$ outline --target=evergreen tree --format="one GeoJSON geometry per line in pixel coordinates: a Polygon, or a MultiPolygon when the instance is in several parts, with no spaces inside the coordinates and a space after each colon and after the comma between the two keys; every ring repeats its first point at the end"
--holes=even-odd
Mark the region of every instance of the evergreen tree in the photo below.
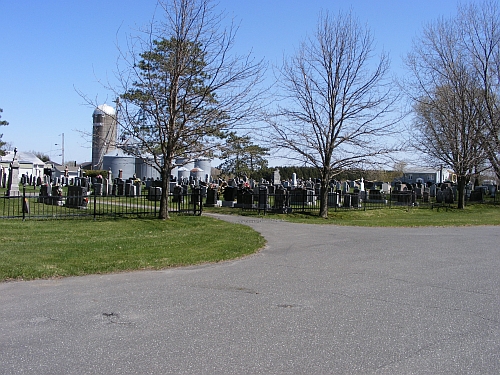
{"type": "MultiPolygon", "coordinates": [[[[5,154],[5,150],[4,148],[6,144],[6,142],[2,141],[2,138],[3,134],[0,134],[0,156],[6,155],[5,154]]],[[[0,126],[6,126],[9,124],[8,122],[4,120],[0,120],[0,126]]],[[[3,109],[0,108],[0,113],[3,112],[3,109]]],[[[1,114],[0,117],[1,119],[1,114]]]]}
{"type": "Polygon", "coordinates": [[[219,158],[225,161],[218,167],[224,175],[246,176],[254,179],[256,172],[267,168],[268,163],[264,156],[268,155],[269,149],[256,145],[252,143],[249,136],[239,136],[233,132],[232,132],[227,136],[226,143],[219,158]]]}

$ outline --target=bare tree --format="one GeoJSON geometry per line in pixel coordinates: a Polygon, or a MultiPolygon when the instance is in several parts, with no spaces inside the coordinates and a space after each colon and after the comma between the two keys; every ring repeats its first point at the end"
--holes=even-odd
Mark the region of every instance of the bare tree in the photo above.
{"type": "Polygon", "coordinates": [[[389,66],[388,56],[383,53],[376,59],[372,59],[374,52],[373,38],[368,28],[361,26],[351,13],[339,13],[335,18],[326,13],[320,15],[317,29],[315,35],[303,42],[295,55],[286,61],[281,69],[279,81],[284,97],[278,109],[268,120],[275,132],[275,146],[288,150],[290,157],[316,168],[321,176],[321,193],[320,216],[326,218],[328,214],[328,190],[330,180],[344,169],[349,168],[389,151],[388,146],[381,146],[379,140],[392,132],[395,120],[388,117],[396,100],[387,77],[389,66]]]}
{"type": "MultiPolygon", "coordinates": [[[[416,118],[415,123],[415,147],[421,152],[427,155],[435,165],[442,164],[451,166],[457,176],[458,208],[462,209],[465,205],[465,185],[478,170],[485,158],[483,151],[478,145],[481,138],[481,129],[482,119],[474,98],[468,98],[469,90],[464,88],[460,89],[453,87],[438,87],[432,97],[426,97],[416,102],[415,107],[416,118]]],[[[482,99],[478,94],[475,99],[481,103],[482,99]]]]}
{"type": "Polygon", "coordinates": [[[476,77],[476,83],[481,89],[483,100],[481,113],[484,120],[481,145],[498,179],[500,180],[500,64],[500,11],[497,1],[489,0],[481,3],[473,3],[460,7],[457,18],[462,31],[461,48],[466,51],[470,60],[471,71],[476,77]]]}
{"type": "Polygon", "coordinates": [[[465,48],[468,31],[464,26],[462,17],[458,16],[450,19],[440,19],[426,26],[421,37],[415,40],[413,48],[406,60],[406,64],[411,74],[404,84],[414,102],[415,118],[414,146],[428,156],[429,163],[436,165],[443,164],[453,169],[457,176],[458,188],[458,208],[464,208],[465,202],[464,188],[467,183],[486,158],[482,144],[484,138],[484,121],[486,106],[484,99],[487,95],[479,77],[473,56],[465,48]]]}
{"type": "Polygon", "coordinates": [[[168,201],[170,176],[176,159],[181,157],[189,159],[210,155],[218,144],[218,138],[244,121],[249,122],[251,117],[258,112],[260,100],[259,83],[265,67],[261,61],[254,61],[250,54],[242,56],[231,55],[237,29],[234,25],[224,26],[224,15],[216,10],[211,0],[171,0],[158,2],[162,15],[161,20],[153,22],[143,34],[130,39],[130,51],[121,54],[122,60],[117,75],[120,85],[111,88],[115,95],[120,98],[118,122],[121,127],[121,134],[127,138],[127,146],[121,145],[130,153],[142,158],[159,171],[162,181],[162,192],[159,219],[169,218],[168,201]]]}

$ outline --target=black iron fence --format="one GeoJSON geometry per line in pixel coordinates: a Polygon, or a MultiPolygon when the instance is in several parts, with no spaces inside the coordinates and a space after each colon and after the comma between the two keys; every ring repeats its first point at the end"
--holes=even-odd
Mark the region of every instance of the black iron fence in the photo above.
{"type": "MultiPolygon", "coordinates": [[[[58,194],[47,195],[39,193],[28,192],[23,187],[19,196],[0,196],[0,219],[24,219],[73,218],[91,218],[124,216],[129,217],[154,217],[159,215],[160,210],[161,190],[156,189],[137,195],[104,195],[94,194],[95,190],[88,192],[84,189],[74,189],[70,186],[58,194]]],[[[180,194],[170,193],[168,199],[169,213],[180,214],[201,215],[203,208],[203,201],[200,189],[192,189],[191,191],[180,194]]]]}
{"type": "MultiPolygon", "coordinates": [[[[159,215],[161,194],[161,189],[156,187],[145,189],[136,194],[134,190],[127,191],[118,189],[111,195],[103,195],[99,189],[92,188],[90,192],[79,186],[69,186],[63,189],[52,189],[50,194],[42,188],[39,192],[28,192],[26,188],[21,188],[21,195],[12,197],[0,195],[0,219],[16,218],[27,219],[66,218],[132,217],[154,217],[159,215]]],[[[168,198],[169,213],[180,214],[201,215],[203,208],[220,205],[248,211],[256,211],[260,213],[319,213],[322,198],[313,190],[302,189],[288,190],[276,189],[272,194],[265,188],[257,190],[243,189],[235,189],[229,194],[219,195],[216,190],[203,188],[186,188],[173,189],[168,198]]],[[[348,193],[338,191],[328,192],[328,209],[333,211],[346,210],[367,210],[387,208],[408,208],[419,207],[435,209],[454,207],[456,196],[449,191],[445,193],[438,192],[432,195],[427,192],[420,193],[413,191],[393,191],[388,194],[375,189],[364,192],[348,193]]],[[[484,203],[500,204],[500,198],[486,194],[467,195],[467,204],[484,203]]]]}
{"type": "MultiPolygon", "coordinates": [[[[333,211],[344,210],[366,210],[388,208],[409,208],[418,207],[434,209],[443,207],[448,208],[457,204],[456,195],[451,192],[438,192],[434,196],[425,192],[421,194],[414,191],[393,191],[386,193],[376,190],[351,193],[337,191],[328,193],[328,209],[333,211]]],[[[237,198],[232,206],[244,210],[256,210],[260,212],[287,213],[302,213],[319,212],[321,204],[321,196],[313,190],[306,190],[302,189],[277,191],[271,195],[263,188],[258,193],[250,191],[238,193],[237,198]]],[[[495,196],[482,195],[479,197],[467,196],[466,204],[490,203],[497,204],[500,200],[495,196]]]]}

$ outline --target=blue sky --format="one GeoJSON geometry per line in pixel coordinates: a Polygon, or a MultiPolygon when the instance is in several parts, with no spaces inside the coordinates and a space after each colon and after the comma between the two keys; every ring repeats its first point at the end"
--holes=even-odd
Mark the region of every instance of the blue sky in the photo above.
{"type": "MultiPolygon", "coordinates": [[[[0,128],[4,140],[23,151],[33,150],[46,153],[55,161],[60,162],[62,132],[65,140],[65,161],[83,162],[91,159],[90,140],[83,135],[92,131],[92,109],[87,106],[76,90],[80,91],[102,103],[111,103],[113,99],[98,81],[112,79],[118,55],[117,45],[124,45],[128,34],[137,34],[136,30],[150,21],[155,11],[156,0],[86,0],[74,1],[52,0],[1,0],[0,8],[0,106],[3,110],[2,119],[10,122],[9,126],[0,128]]],[[[239,53],[251,50],[256,58],[264,58],[271,64],[280,64],[283,56],[291,54],[303,39],[314,32],[320,10],[335,12],[352,10],[361,22],[366,23],[372,31],[378,48],[383,48],[390,53],[393,75],[403,74],[401,57],[410,50],[413,37],[420,33],[423,25],[440,17],[456,14],[457,1],[359,0],[328,1],[324,0],[220,0],[217,8],[224,10],[240,24],[235,49],[239,53]]]]}

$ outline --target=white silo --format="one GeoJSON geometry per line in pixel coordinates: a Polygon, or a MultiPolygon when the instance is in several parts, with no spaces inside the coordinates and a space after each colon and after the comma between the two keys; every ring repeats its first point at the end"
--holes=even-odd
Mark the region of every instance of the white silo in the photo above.
{"type": "Polygon", "coordinates": [[[93,124],[92,147],[92,169],[96,170],[103,169],[103,156],[116,149],[117,133],[117,129],[116,112],[114,108],[106,104],[101,104],[93,111],[93,124]]]}
{"type": "Polygon", "coordinates": [[[190,174],[190,170],[185,167],[178,167],[177,172],[178,170],[178,183],[180,183],[184,180],[189,180],[190,174]]]}
{"type": "Polygon", "coordinates": [[[198,171],[197,176],[200,181],[209,182],[211,181],[211,160],[207,158],[200,158],[195,160],[194,164],[194,168],[198,168],[198,169],[202,170],[202,172],[198,171]]]}
{"type": "Polygon", "coordinates": [[[192,169],[195,167],[194,163],[195,162],[190,159],[186,158],[177,158],[175,162],[175,165],[179,167],[183,167],[190,171],[192,169]]]}
{"type": "Polygon", "coordinates": [[[205,181],[205,172],[203,169],[196,167],[190,171],[190,176],[194,179],[198,180],[199,181],[205,181]]]}

